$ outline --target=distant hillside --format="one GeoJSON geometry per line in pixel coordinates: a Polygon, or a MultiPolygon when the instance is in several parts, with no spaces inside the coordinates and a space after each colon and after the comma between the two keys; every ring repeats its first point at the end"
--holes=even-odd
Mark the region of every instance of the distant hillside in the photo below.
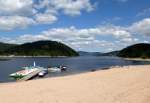
{"type": "Polygon", "coordinates": [[[124,49],[119,52],[118,56],[122,57],[133,58],[150,58],[150,44],[142,43],[138,44],[136,44],[128,47],[124,49]]]}
{"type": "Polygon", "coordinates": [[[101,54],[100,52],[88,52],[82,51],[78,51],[79,55],[82,56],[97,56],[101,54]]]}
{"type": "Polygon", "coordinates": [[[14,47],[18,45],[14,44],[9,44],[0,42],[0,53],[3,52],[8,49],[14,47]]]}
{"type": "Polygon", "coordinates": [[[76,51],[69,47],[64,44],[60,43],[61,42],[51,41],[36,41],[38,42],[27,43],[20,45],[15,46],[10,48],[5,49],[4,52],[1,53],[1,55],[8,55],[23,56],[78,56],[78,53],[76,51]]]}
{"type": "Polygon", "coordinates": [[[119,52],[120,51],[111,51],[113,52],[103,53],[98,56],[117,56],[119,52]]]}

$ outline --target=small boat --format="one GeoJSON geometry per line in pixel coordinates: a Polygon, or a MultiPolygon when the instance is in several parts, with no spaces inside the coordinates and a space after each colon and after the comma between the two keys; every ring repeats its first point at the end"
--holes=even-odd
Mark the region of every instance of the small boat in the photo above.
{"type": "Polygon", "coordinates": [[[67,67],[65,66],[60,66],[61,70],[62,71],[66,71],[67,69],[67,67]]]}
{"type": "Polygon", "coordinates": [[[62,72],[67,70],[67,67],[65,66],[61,66],[57,67],[48,67],[48,71],[51,72],[62,72]]]}
{"type": "Polygon", "coordinates": [[[44,77],[48,72],[49,71],[42,71],[38,73],[39,78],[40,77],[44,77]]]}
{"type": "Polygon", "coordinates": [[[23,70],[19,71],[16,72],[9,75],[11,77],[17,80],[21,79],[26,76],[39,70],[43,70],[41,71],[48,70],[44,68],[39,66],[36,66],[35,62],[34,61],[34,65],[29,67],[23,67],[23,70]]]}
{"type": "Polygon", "coordinates": [[[61,72],[61,69],[57,67],[52,67],[47,69],[49,70],[47,71],[52,72],[61,72]]]}

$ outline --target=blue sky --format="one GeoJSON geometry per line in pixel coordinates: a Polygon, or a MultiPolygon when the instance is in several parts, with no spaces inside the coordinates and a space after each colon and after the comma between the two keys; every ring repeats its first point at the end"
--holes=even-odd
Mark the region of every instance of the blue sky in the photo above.
{"type": "Polygon", "coordinates": [[[31,42],[39,40],[53,40],[62,42],[68,45],[77,50],[106,52],[114,50],[119,50],[129,45],[139,43],[150,43],[150,0],[0,0],[0,41],[8,43],[17,43],[19,44],[27,42],[31,42]]]}

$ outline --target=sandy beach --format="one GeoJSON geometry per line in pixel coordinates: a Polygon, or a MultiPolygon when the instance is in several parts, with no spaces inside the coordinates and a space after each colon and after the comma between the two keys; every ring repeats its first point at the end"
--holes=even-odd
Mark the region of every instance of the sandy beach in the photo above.
{"type": "Polygon", "coordinates": [[[80,74],[62,77],[49,78],[45,79],[33,80],[25,82],[9,83],[1,83],[0,86],[0,103],[149,103],[150,101],[150,65],[147,65],[143,66],[129,66],[98,71],[80,74]]]}

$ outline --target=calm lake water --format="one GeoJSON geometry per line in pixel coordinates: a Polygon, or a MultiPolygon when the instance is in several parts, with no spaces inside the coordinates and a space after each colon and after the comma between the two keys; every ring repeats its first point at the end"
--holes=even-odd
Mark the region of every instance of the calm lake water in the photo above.
{"type": "Polygon", "coordinates": [[[68,71],[59,73],[51,73],[46,76],[48,77],[61,76],[73,74],[79,73],[86,72],[90,71],[91,69],[95,69],[99,70],[106,67],[114,66],[119,65],[119,66],[128,65],[137,65],[146,64],[150,64],[150,62],[131,61],[125,60],[121,58],[115,57],[110,57],[98,56],[100,57],[92,56],[82,56],[78,57],[74,57],[58,58],[41,57],[25,58],[13,58],[9,60],[1,60],[0,63],[0,82],[9,82],[13,81],[10,77],[9,79],[9,74],[15,72],[22,69],[21,68],[21,67],[34,65],[33,64],[34,60],[38,66],[48,67],[49,66],[55,66],[64,65],[68,67],[69,67],[68,71]]]}

